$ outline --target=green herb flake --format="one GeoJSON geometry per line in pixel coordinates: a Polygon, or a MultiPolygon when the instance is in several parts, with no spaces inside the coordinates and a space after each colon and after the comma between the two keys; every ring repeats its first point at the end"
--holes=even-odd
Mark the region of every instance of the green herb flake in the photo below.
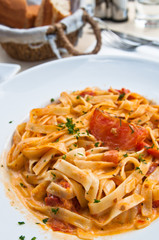
{"type": "Polygon", "coordinates": [[[75,97],[77,98],[75,99],[80,99],[81,96],[79,95],[75,97]]]}
{"type": "Polygon", "coordinates": [[[83,115],[87,113],[86,111],[83,111],[83,115]]]}
{"type": "Polygon", "coordinates": [[[46,218],[41,221],[45,224],[48,222],[49,218],[46,218]]]}
{"type": "Polygon", "coordinates": [[[9,121],[9,125],[10,124],[14,121],[9,121]]]}
{"type": "Polygon", "coordinates": [[[125,94],[126,93],[121,93],[118,98],[118,100],[122,100],[124,98],[125,94]]]}
{"type": "Polygon", "coordinates": [[[66,155],[63,155],[62,158],[63,159],[65,160],[66,159],[66,155]]]}
{"type": "Polygon", "coordinates": [[[73,122],[72,118],[66,118],[67,121],[65,125],[67,127],[69,134],[73,134],[78,132],[79,130],[79,128],[75,128],[75,124],[73,124],[73,122]]]}
{"type": "Polygon", "coordinates": [[[34,223],[38,225],[41,223],[36,222],[38,223],[34,223]]]}
{"type": "Polygon", "coordinates": [[[59,138],[58,137],[55,141],[55,142],[59,142],[59,138]]]}
{"type": "Polygon", "coordinates": [[[57,126],[58,128],[57,129],[58,131],[66,129],[65,128],[64,123],[59,124],[57,126]]]}
{"type": "Polygon", "coordinates": [[[88,97],[87,95],[86,101],[88,102],[90,99],[89,95],[88,97]]]}
{"type": "Polygon", "coordinates": [[[81,153],[78,153],[78,155],[85,156],[81,153]]]}
{"type": "Polygon", "coordinates": [[[24,240],[25,238],[25,236],[21,235],[19,238],[19,240],[24,240]]]}
{"type": "Polygon", "coordinates": [[[90,134],[88,130],[86,130],[87,135],[90,136],[90,134]]]}
{"type": "Polygon", "coordinates": [[[129,156],[128,155],[127,153],[123,155],[125,158],[129,156]]]}
{"type": "Polygon", "coordinates": [[[76,146],[77,148],[77,144],[73,144],[75,148],[76,146]]]}
{"type": "Polygon", "coordinates": [[[99,203],[100,201],[101,200],[94,199],[94,203],[99,203]]]}
{"type": "Polygon", "coordinates": [[[132,132],[130,133],[133,134],[134,132],[134,130],[130,124],[129,126],[132,132]]]}
{"type": "Polygon", "coordinates": [[[18,222],[19,225],[24,225],[26,223],[24,222],[18,222]]]}
{"type": "Polygon", "coordinates": [[[53,97],[52,99],[51,97],[50,102],[54,102],[55,101],[53,97]]]}
{"type": "Polygon", "coordinates": [[[22,183],[20,183],[20,186],[24,188],[28,188],[22,183]]]}
{"type": "Polygon", "coordinates": [[[56,215],[59,210],[59,208],[56,209],[52,208],[52,210],[51,208],[52,212],[56,215]]]}
{"type": "Polygon", "coordinates": [[[138,158],[139,161],[140,159],[140,162],[144,162],[142,163],[147,164],[146,160],[142,158],[142,154],[140,154],[138,158]]]}
{"type": "Polygon", "coordinates": [[[139,171],[139,173],[143,174],[142,169],[141,171],[140,167],[136,167],[135,170],[138,171],[139,171]]]}
{"type": "Polygon", "coordinates": [[[147,149],[150,149],[154,147],[154,144],[151,144],[153,145],[149,147],[145,146],[143,146],[147,149]]]}
{"type": "Polygon", "coordinates": [[[53,177],[53,181],[56,177],[56,174],[55,174],[51,172],[51,173],[53,177]]]}
{"type": "Polygon", "coordinates": [[[31,238],[31,240],[36,240],[36,237],[32,237],[34,238],[31,238]]]}
{"type": "Polygon", "coordinates": [[[94,144],[96,148],[97,147],[99,146],[99,142],[97,142],[94,144]]]}
{"type": "Polygon", "coordinates": [[[75,136],[77,140],[79,139],[80,135],[80,133],[76,133],[78,134],[75,136]]]}
{"type": "Polygon", "coordinates": [[[147,164],[146,160],[144,159],[140,159],[140,162],[144,162],[142,163],[147,164]]]}

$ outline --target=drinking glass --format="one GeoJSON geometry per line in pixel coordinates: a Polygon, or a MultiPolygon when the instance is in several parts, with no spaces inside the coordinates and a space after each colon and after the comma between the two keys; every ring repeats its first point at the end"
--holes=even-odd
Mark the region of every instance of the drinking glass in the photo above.
{"type": "Polygon", "coordinates": [[[138,26],[145,27],[159,27],[159,0],[135,0],[135,21],[138,26]]]}

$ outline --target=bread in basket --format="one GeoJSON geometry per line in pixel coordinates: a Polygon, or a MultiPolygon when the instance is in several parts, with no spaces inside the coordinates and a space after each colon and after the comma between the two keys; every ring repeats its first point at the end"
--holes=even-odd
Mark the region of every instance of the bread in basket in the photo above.
{"type": "MultiPolygon", "coordinates": [[[[27,61],[33,61],[42,60],[50,58],[61,58],[61,50],[66,49],[69,54],[73,55],[96,54],[100,50],[101,44],[101,36],[100,31],[96,23],[93,19],[87,12],[87,7],[84,0],[71,0],[71,6],[72,14],[66,17],[57,23],[52,20],[51,25],[42,26],[38,26],[38,21],[36,24],[38,27],[23,29],[12,28],[4,25],[0,25],[0,42],[2,46],[8,54],[12,57],[16,59],[27,61]],[[84,53],[77,51],[74,47],[83,28],[86,23],[89,23],[92,27],[97,40],[94,50],[88,53],[84,53]]],[[[33,18],[33,15],[32,17],[29,23],[30,25],[33,18]]],[[[40,25],[44,24],[39,24],[40,25]]]]}

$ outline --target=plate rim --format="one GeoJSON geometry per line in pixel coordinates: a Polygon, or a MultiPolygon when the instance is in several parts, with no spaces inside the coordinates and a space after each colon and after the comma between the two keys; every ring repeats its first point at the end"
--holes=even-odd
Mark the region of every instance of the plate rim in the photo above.
{"type": "Polygon", "coordinates": [[[95,55],[91,55],[73,56],[69,57],[60,59],[52,60],[51,61],[36,65],[10,77],[10,78],[4,81],[0,84],[0,89],[4,86],[8,84],[16,78],[18,77],[18,78],[28,73],[36,71],[41,68],[44,68],[48,66],[53,66],[57,64],[57,65],[65,62],[68,63],[73,61],[86,60],[108,60],[122,60],[137,61],[139,62],[155,64],[159,65],[159,60],[155,59],[146,58],[146,57],[130,55],[120,54],[116,54],[110,55],[112,54],[104,55],[97,55],[93,54],[95,55]]]}

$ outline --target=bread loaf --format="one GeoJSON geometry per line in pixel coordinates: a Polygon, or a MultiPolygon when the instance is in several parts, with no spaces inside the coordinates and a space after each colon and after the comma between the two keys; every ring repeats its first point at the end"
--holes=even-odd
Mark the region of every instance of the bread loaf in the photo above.
{"type": "Polygon", "coordinates": [[[39,10],[40,6],[38,5],[29,5],[28,7],[27,5],[27,9],[26,22],[26,28],[30,28],[34,27],[35,23],[35,21],[37,17],[39,10]]]}
{"type": "Polygon", "coordinates": [[[60,21],[62,19],[70,15],[71,14],[71,10],[70,1],[68,0],[42,0],[42,1],[37,18],[35,22],[35,26],[41,26],[53,24],[60,21]]]}
{"type": "Polygon", "coordinates": [[[25,0],[0,0],[0,24],[2,24],[10,27],[17,28],[24,28],[26,24],[27,6],[27,4],[25,0]]]}

